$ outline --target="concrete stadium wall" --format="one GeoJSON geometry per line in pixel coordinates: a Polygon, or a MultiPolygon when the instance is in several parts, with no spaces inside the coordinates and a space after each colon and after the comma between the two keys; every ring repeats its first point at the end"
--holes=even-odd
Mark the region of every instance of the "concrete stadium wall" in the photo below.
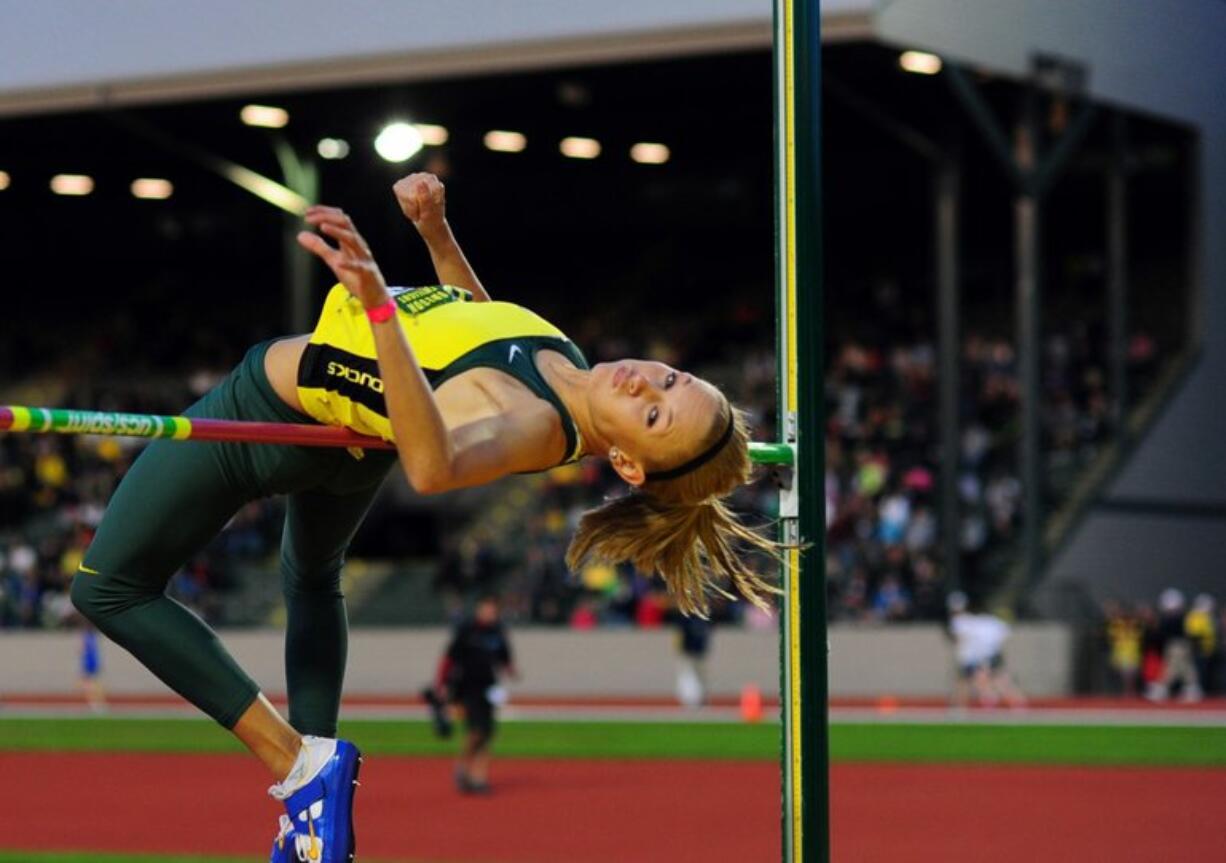
{"type": "MultiPolygon", "coordinates": [[[[672,696],[675,683],[675,637],[671,631],[602,630],[582,632],[525,629],[513,631],[513,646],[524,678],[514,689],[521,694],[548,696],[672,696]]],[[[938,625],[832,626],[830,663],[831,691],[834,696],[942,696],[949,691],[952,663],[950,647],[938,625]]],[[[401,695],[415,692],[432,677],[438,656],[446,643],[446,630],[436,629],[364,629],[351,634],[346,692],[356,695],[401,695]]],[[[0,634],[0,702],[7,693],[67,693],[75,691],[79,635],[71,632],[8,632],[0,634]]],[[[716,695],[736,695],[746,683],[758,685],[767,696],[778,693],[778,640],[774,632],[719,629],[714,637],[708,665],[710,690],[716,695]]],[[[1070,630],[1058,624],[1019,625],[1006,651],[1009,662],[1030,694],[1057,697],[1071,692],[1073,649],[1070,630]]],[[[264,630],[224,632],[223,640],[251,675],[270,693],[284,692],[281,631],[264,630]]],[[[162,694],[167,690],[123,650],[108,642],[103,647],[104,682],[115,693],[162,694]]]]}

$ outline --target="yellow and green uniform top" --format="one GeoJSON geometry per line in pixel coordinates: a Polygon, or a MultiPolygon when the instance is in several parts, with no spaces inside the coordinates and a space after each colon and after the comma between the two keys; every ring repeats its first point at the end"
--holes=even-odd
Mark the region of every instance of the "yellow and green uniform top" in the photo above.
{"type": "MultiPolygon", "coordinates": [[[[577,460],[583,444],[571,415],[536,367],[534,357],[539,350],[555,350],[579,368],[589,368],[581,352],[560,330],[530,310],[508,302],[473,302],[471,292],[446,285],[391,289],[397,308],[396,318],[432,390],[461,373],[477,367],[495,368],[512,376],[557,409],[566,438],[566,455],[561,463],[577,460]]],[[[377,362],[374,335],[362,304],[340,284],[332,287],[298,369],[297,393],[305,411],[321,423],[348,428],[363,434],[394,440],[377,362]]]]}

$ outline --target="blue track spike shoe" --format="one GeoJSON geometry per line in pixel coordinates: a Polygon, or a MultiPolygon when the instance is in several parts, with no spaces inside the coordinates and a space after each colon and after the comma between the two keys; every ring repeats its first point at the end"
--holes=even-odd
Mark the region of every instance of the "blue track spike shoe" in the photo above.
{"type": "Polygon", "coordinates": [[[310,781],[284,800],[286,815],[281,817],[281,827],[273,846],[270,861],[276,863],[352,863],[355,852],[355,834],[353,826],[353,806],[362,759],[358,748],[348,741],[338,740],[334,754],[310,781]]]}

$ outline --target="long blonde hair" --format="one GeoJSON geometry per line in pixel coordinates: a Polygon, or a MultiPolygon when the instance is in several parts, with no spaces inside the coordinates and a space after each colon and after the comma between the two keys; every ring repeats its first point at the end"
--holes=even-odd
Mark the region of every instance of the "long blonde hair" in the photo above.
{"type": "Polygon", "coordinates": [[[742,524],[721,500],[750,479],[753,466],[748,454],[749,430],[744,413],[725,403],[725,410],[718,411],[704,440],[703,451],[715,444],[732,422],[731,436],[711,459],[694,470],[674,478],[647,481],[636,490],[584,513],[566,554],[567,564],[575,571],[589,558],[612,562],[628,561],[644,573],[659,573],[683,614],[707,617],[712,593],[731,599],[742,597],[760,608],[770,609],[765,594],[781,592],[763,580],[742,558],[742,544],[778,558],[781,547],[742,524]]]}

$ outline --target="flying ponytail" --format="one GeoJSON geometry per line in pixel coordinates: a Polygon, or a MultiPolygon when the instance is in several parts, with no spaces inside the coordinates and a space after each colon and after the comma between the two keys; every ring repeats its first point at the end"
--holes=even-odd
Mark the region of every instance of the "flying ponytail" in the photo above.
{"type": "Polygon", "coordinates": [[[745,599],[762,609],[770,609],[766,594],[780,592],[761,578],[743,559],[748,547],[778,558],[780,546],[742,524],[721,500],[749,479],[753,468],[748,453],[749,432],[743,413],[730,406],[716,416],[703,448],[705,457],[688,472],[667,471],[665,479],[652,479],[652,473],[642,487],[585,513],[567,551],[567,564],[574,570],[589,558],[613,562],[628,561],[644,573],[659,573],[683,614],[708,616],[712,594],[745,599]]]}

